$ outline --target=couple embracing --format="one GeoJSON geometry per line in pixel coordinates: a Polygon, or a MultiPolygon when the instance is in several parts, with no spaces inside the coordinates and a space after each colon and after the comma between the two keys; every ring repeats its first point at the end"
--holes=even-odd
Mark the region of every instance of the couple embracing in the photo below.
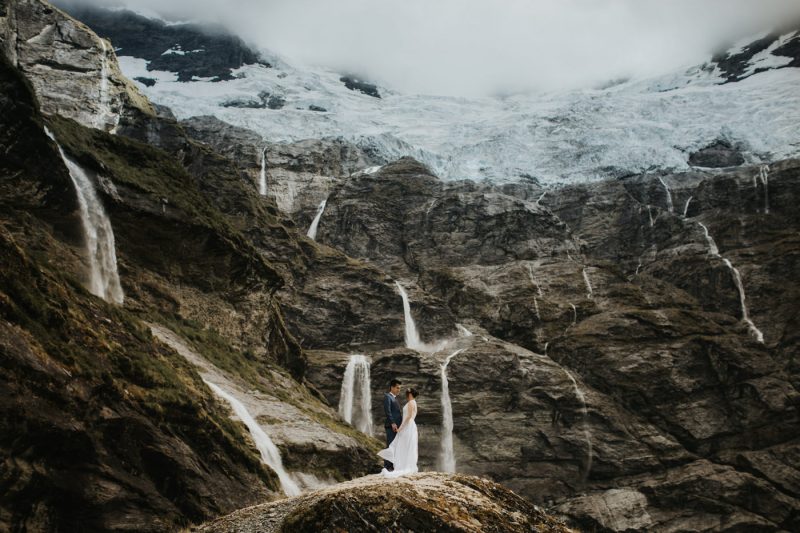
{"type": "Polygon", "coordinates": [[[396,477],[417,472],[418,448],[418,433],[415,418],[417,414],[416,398],[418,394],[414,388],[408,388],[405,393],[405,405],[401,408],[397,398],[400,393],[401,382],[394,378],[390,383],[390,390],[385,394],[383,403],[385,418],[384,426],[386,431],[387,448],[377,453],[384,459],[384,467],[381,473],[386,477],[396,477]]]}

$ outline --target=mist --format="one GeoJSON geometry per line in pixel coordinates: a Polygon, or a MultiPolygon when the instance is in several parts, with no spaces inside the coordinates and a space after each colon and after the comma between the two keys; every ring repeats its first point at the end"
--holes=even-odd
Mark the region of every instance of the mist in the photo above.
{"type": "MultiPolygon", "coordinates": [[[[800,3],[796,0],[335,0],[170,0],[128,0],[124,3],[133,9],[153,11],[174,19],[221,23],[247,41],[295,63],[325,67],[361,75],[384,86],[403,92],[458,96],[474,96],[535,90],[542,91],[585,87],[620,78],[652,76],[704,62],[724,44],[800,19],[800,3]]],[[[98,5],[110,5],[100,0],[87,0],[98,5]]]]}

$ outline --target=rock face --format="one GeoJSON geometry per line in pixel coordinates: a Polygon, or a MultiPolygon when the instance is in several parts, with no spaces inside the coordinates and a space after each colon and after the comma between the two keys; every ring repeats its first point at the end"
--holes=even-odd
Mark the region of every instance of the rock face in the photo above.
{"type": "Polygon", "coordinates": [[[72,118],[84,125],[109,131],[115,129],[124,115],[135,113],[153,113],[152,107],[131,82],[120,73],[112,46],[105,40],[99,38],[84,25],[49,4],[36,0],[9,0],[6,15],[0,18],[0,35],[1,45],[11,63],[23,72],[34,88],[43,112],[72,118]]]}
{"type": "MultiPolygon", "coordinates": [[[[775,531],[800,529],[799,427],[800,271],[800,159],[787,159],[770,165],[626,176],[613,180],[544,190],[535,180],[501,186],[467,181],[444,182],[409,157],[377,167],[370,151],[336,139],[270,145],[258,135],[204,116],[178,122],[168,109],[137,101],[103,44],[89,29],[40,1],[3,2],[0,22],[5,56],[0,71],[0,207],[0,379],[7,394],[0,399],[0,520],[11,529],[165,530],[199,522],[278,495],[277,476],[261,463],[249,437],[200,379],[220,382],[244,404],[279,447],[289,473],[309,486],[375,471],[379,443],[347,426],[336,416],[346,360],[356,352],[371,360],[373,420],[380,434],[382,389],[393,376],[420,389],[420,466],[430,470],[442,464],[442,365],[447,359],[456,471],[489,477],[517,491],[527,502],[482,481],[425,474],[389,486],[416,495],[387,507],[370,479],[242,513],[207,528],[252,527],[319,531],[321,519],[347,530],[359,514],[378,524],[390,517],[413,531],[424,518],[447,530],[530,530],[541,517],[531,505],[546,505],[584,528],[608,531],[775,531]],[[75,193],[55,145],[43,133],[45,123],[68,156],[85,169],[112,223],[126,304],[112,307],[81,288],[86,267],[75,193]],[[395,281],[403,285],[425,350],[408,349],[404,309],[395,281]],[[323,199],[316,240],[304,236],[323,199]],[[267,191],[259,195],[262,161],[267,191]],[[428,486],[433,502],[413,487],[428,486]],[[91,93],[85,109],[75,104],[91,93]],[[450,496],[458,509],[441,505],[450,496]]],[[[734,156],[718,143],[697,157],[707,165],[734,156]]]]}
{"type": "MultiPolygon", "coordinates": [[[[798,161],[789,160],[769,167],[747,167],[731,172],[636,177],[539,193],[534,186],[501,189],[465,183],[443,185],[414,161],[399,161],[373,174],[353,177],[333,191],[319,226],[318,239],[412,281],[412,312],[426,342],[457,335],[446,327],[458,320],[475,334],[452,341],[432,356],[398,348],[370,351],[373,383],[380,389],[394,376],[420,389],[421,461],[430,469],[440,464],[441,363],[458,349],[448,368],[458,471],[490,476],[539,503],[554,505],[588,527],[624,530],[641,523],[660,530],[760,528],[793,529],[798,493],[784,494],[784,481],[797,473],[783,458],[795,448],[798,396],[792,330],[797,310],[795,255],[797,219],[785,202],[799,191],[798,161]],[[688,514],[656,487],[674,486],[700,494],[708,477],[730,486],[732,492],[707,497],[716,502],[688,514]],[[740,497],[756,487],[769,503],[789,506],[773,515],[760,503],[740,497]],[[754,474],[743,457],[752,455],[769,467],[754,474]],[[761,326],[766,346],[760,343],[743,318],[761,326]],[[747,310],[745,318],[734,266],[740,274],[747,310]],[[437,297],[438,313],[431,310],[429,296],[437,297]],[[700,224],[716,239],[712,247],[700,224]],[[631,516],[628,504],[644,510],[631,516]],[[760,300],[772,293],[771,305],[760,300]]],[[[310,352],[308,378],[335,404],[346,353],[310,352]]],[[[381,425],[380,390],[373,397],[375,423],[381,425]]]]}
{"type": "Polygon", "coordinates": [[[762,37],[736,50],[716,55],[712,61],[721,72],[727,83],[740,81],[760,72],[777,68],[800,67],[800,36],[796,31],[800,25],[795,20],[793,24],[789,24],[762,37]]]}
{"type": "Polygon", "coordinates": [[[258,184],[261,177],[262,160],[264,160],[264,175],[267,196],[274,199],[279,209],[289,216],[302,228],[308,228],[320,203],[326,199],[336,184],[347,179],[351,175],[375,163],[359,147],[340,139],[305,140],[293,143],[272,143],[266,142],[250,130],[233,126],[208,115],[182,120],[181,124],[191,137],[212,147],[218,152],[235,161],[246,170],[253,183],[258,184]]]}
{"type": "Polygon", "coordinates": [[[745,163],[745,159],[742,153],[725,140],[715,142],[700,150],[691,154],[689,160],[690,165],[695,167],[718,168],[723,168],[739,166],[745,163]]]}
{"type": "Polygon", "coordinates": [[[217,81],[233,79],[232,70],[248,64],[270,65],[238,37],[230,34],[220,27],[205,27],[193,24],[177,24],[146,18],[130,11],[113,11],[95,8],[84,3],[61,0],[54,3],[68,11],[71,15],[87,25],[100,36],[111,41],[122,55],[139,57],[148,61],[148,70],[175,72],[179,81],[187,82],[199,78],[217,81]]]}
{"type": "MultiPolygon", "coordinates": [[[[333,411],[301,384],[306,361],[301,348],[286,326],[276,294],[286,283],[282,273],[309,260],[309,254],[297,253],[305,239],[283,225],[275,205],[258,197],[231,161],[191,140],[165,109],[154,114],[137,111],[118,124],[118,137],[52,113],[64,110],[48,90],[46,71],[18,69],[3,55],[0,71],[0,140],[5,154],[0,165],[3,265],[0,283],[0,381],[5,392],[0,407],[0,456],[5,467],[0,478],[0,522],[13,530],[170,530],[279,495],[276,474],[261,462],[244,426],[231,420],[229,410],[201,381],[199,372],[173,348],[152,337],[147,323],[171,330],[195,353],[224,372],[244,396],[251,395],[276,416],[263,426],[274,431],[288,471],[312,484],[315,478],[326,482],[369,472],[377,467],[376,443],[341,423],[333,411]],[[90,296],[82,287],[86,264],[74,189],[55,144],[44,134],[45,123],[63,149],[89,176],[112,223],[119,269],[126,298],[122,308],[90,296]]],[[[16,28],[45,26],[55,16],[59,27],[74,28],[76,42],[98,43],[90,30],[43,3],[11,2],[2,13],[16,28]]],[[[82,72],[65,69],[75,75],[74,86],[81,85],[82,72]]],[[[349,261],[340,254],[330,253],[344,266],[349,261]]]]}
{"type": "Polygon", "coordinates": [[[381,531],[388,529],[407,531],[441,531],[510,533],[535,531],[568,533],[570,529],[518,496],[496,484],[474,477],[433,473],[424,473],[388,481],[378,475],[362,478],[305,496],[274,503],[247,508],[200,527],[199,531],[212,533],[255,532],[267,533],[290,532],[381,531]]]}

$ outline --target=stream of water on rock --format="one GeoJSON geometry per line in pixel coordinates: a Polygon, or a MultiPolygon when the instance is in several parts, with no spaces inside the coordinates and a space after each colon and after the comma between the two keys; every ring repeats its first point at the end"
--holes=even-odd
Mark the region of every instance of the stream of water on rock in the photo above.
{"type": "Polygon", "coordinates": [[[267,147],[264,147],[261,153],[261,164],[259,178],[259,194],[262,196],[266,196],[267,192],[266,167],[267,151],[267,147]]]}
{"type": "Polygon", "coordinates": [[[691,202],[693,198],[693,196],[689,196],[685,204],[683,212],[683,217],[686,218],[688,214],[688,210],[691,202]]]}
{"type": "Polygon", "coordinates": [[[371,390],[370,363],[366,355],[354,354],[349,357],[345,370],[341,387],[338,409],[339,413],[345,421],[353,425],[360,431],[368,435],[373,435],[373,426],[371,408],[371,390]]]}
{"type": "Polygon", "coordinates": [[[584,393],[580,388],[574,376],[566,368],[562,368],[573,385],[575,395],[581,403],[581,410],[583,418],[582,422],[587,451],[587,458],[582,479],[584,483],[587,480],[592,466],[593,456],[593,449],[591,432],[588,426],[588,411],[584,393]]]}
{"type": "Polygon", "coordinates": [[[456,461],[453,442],[453,415],[451,401],[449,391],[449,384],[447,376],[447,368],[450,362],[455,356],[464,351],[464,349],[459,349],[448,356],[441,366],[441,383],[442,427],[440,463],[440,471],[452,473],[455,472],[456,465],[456,461]]]}
{"type": "Polygon", "coordinates": [[[761,181],[764,187],[764,213],[768,215],[770,211],[769,202],[769,165],[762,165],[759,170],[759,174],[758,177],[761,181]]]}
{"type": "Polygon", "coordinates": [[[240,401],[217,385],[208,381],[204,380],[214,394],[228,402],[235,414],[247,427],[260,453],[263,462],[277,474],[283,491],[288,496],[298,496],[301,492],[299,487],[284,468],[279,450],[268,436],[240,401]]]}
{"type": "Polygon", "coordinates": [[[671,214],[674,210],[674,207],[671,190],[665,181],[662,177],[658,177],[659,181],[663,186],[665,190],[668,210],[671,214]]]}
{"type": "Polygon", "coordinates": [[[315,240],[317,234],[318,226],[327,203],[327,197],[319,205],[315,217],[312,222],[306,235],[313,240],[315,240]]]}
{"type": "Polygon", "coordinates": [[[702,222],[696,222],[702,228],[708,246],[709,252],[712,256],[722,260],[725,265],[731,272],[739,295],[741,318],[757,341],[763,344],[764,340],[763,334],[756,326],[750,317],[748,308],[746,304],[746,295],[740,272],[732,264],[727,258],[722,257],[716,244],[708,229],[702,222]]]}
{"type": "Polygon", "coordinates": [[[96,127],[105,131],[110,123],[111,125],[110,133],[116,132],[120,116],[111,110],[111,99],[109,89],[109,74],[108,47],[105,40],[100,37],[101,59],[99,97],[100,109],[95,122],[96,127]]]}
{"type": "Polygon", "coordinates": [[[586,287],[587,291],[587,298],[592,300],[593,296],[593,287],[590,280],[586,267],[584,267],[582,271],[582,273],[586,287]]]}
{"type": "Polygon", "coordinates": [[[46,135],[56,143],[61,157],[66,166],[75,187],[86,248],[86,253],[89,264],[89,278],[88,288],[91,293],[111,303],[122,304],[124,297],[118,272],[113,229],[92,182],[83,168],[76,162],[67,156],[49,129],[45,128],[46,135]]]}
{"type": "Polygon", "coordinates": [[[397,281],[395,282],[398,292],[402,299],[404,313],[405,329],[405,342],[407,348],[420,352],[433,353],[442,349],[447,345],[447,341],[443,341],[433,344],[424,343],[421,339],[414,320],[411,314],[411,310],[409,298],[407,293],[403,286],[397,281]]]}

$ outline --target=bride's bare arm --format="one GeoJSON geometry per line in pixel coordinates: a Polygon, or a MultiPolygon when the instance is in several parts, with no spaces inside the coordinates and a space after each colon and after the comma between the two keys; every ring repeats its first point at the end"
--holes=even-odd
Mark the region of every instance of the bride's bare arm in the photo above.
{"type": "Polygon", "coordinates": [[[398,430],[398,434],[405,429],[410,422],[414,421],[415,417],[416,417],[417,411],[416,401],[412,401],[409,405],[408,416],[404,418],[398,430]]]}

